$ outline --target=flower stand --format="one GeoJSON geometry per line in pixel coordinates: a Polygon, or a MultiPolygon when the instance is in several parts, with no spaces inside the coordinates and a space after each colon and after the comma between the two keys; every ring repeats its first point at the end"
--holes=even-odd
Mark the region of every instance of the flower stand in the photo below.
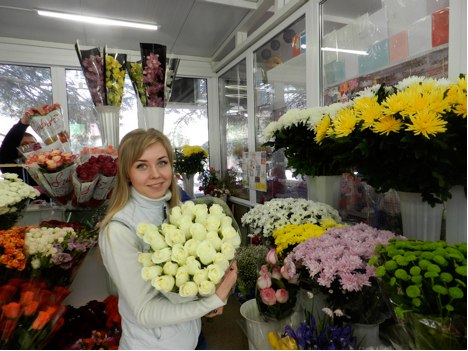
{"type": "Polygon", "coordinates": [[[307,186],[308,200],[318,201],[329,205],[333,207],[334,209],[338,209],[340,200],[341,192],[341,175],[334,176],[315,176],[313,177],[307,176],[307,186]]]}
{"type": "Polygon", "coordinates": [[[120,106],[97,106],[96,109],[98,113],[99,127],[101,135],[102,140],[102,144],[109,146],[111,145],[117,147],[120,141],[119,137],[120,119],[120,106]]]}
{"type": "Polygon", "coordinates": [[[402,220],[403,234],[408,238],[429,241],[436,241],[440,240],[442,220],[443,206],[442,204],[436,204],[433,208],[427,203],[422,201],[421,194],[417,193],[397,191],[400,201],[401,214],[402,220]]]}
{"type": "Polygon", "coordinates": [[[268,334],[270,331],[274,332],[283,333],[285,325],[291,325],[294,327],[298,327],[302,321],[303,317],[303,312],[296,311],[288,317],[278,321],[270,321],[266,322],[260,314],[255,298],[243,303],[240,308],[240,312],[245,321],[244,331],[248,339],[249,349],[254,350],[267,350],[272,348],[268,340],[268,334]]]}
{"type": "Polygon", "coordinates": [[[467,241],[467,198],[463,186],[456,186],[451,189],[452,198],[446,202],[446,239],[447,243],[451,244],[465,242],[467,241]]]}
{"type": "MultiPolygon", "coordinates": [[[[139,109],[139,114],[141,113],[143,118],[142,119],[141,128],[147,129],[152,128],[156,129],[162,132],[164,131],[165,108],[161,107],[143,107],[139,109]]],[[[140,108],[140,103],[139,106],[140,108]]],[[[140,122],[139,125],[140,127],[140,122]]]]}
{"type": "Polygon", "coordinates": [[[194,174],[189,175],[185,174],[182,174],[184,190],[187,193],[188,197],[189,195],[192,199],[194,195],[194,174]]]}

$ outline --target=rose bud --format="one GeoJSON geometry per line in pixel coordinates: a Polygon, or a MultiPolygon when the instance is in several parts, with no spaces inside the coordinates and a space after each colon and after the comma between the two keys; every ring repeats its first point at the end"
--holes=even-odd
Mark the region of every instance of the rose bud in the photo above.
{"type": "Polygon", "coordinates": [[[284,303],[288,301],[289,297],[288,291],[285,289],[278,289],[275,294],[276,300],[280,303],[284,303]]]}
{"type": "Polygon", "coordinates": [[[276,304],[276,296],[275,292],[273,288],[267,288],[260,290],[260,296],[263,303],[267,305],[272,305],[276,304]]]}
{"type": "Polygon", "coordinates": [[[276,249],[275,248],[271,248],[273,249],[270,249],[266,256],[266,260],[268,264],[274,265],[278,263],[278,258],[276,253],[276,249]]]}
{"type": "Polygon", "coordinates": [[[258,288],[263,289],[271,287],[272,282],[271,281],[271,274],[268,272],[267,274],[263,273],[261,273],[259,277],[257,279],[257,284],[258,288]]]}
{"type": "Polygon", "coordinates": [[[272,268],[271,277],[278,280],[281,280],[282,276],[280,269],[280,267],[276,267],[278,266],[272,268]]]}

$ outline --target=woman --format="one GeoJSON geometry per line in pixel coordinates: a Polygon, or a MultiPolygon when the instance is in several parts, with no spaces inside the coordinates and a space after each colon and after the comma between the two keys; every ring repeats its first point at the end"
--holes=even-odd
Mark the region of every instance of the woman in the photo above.
{"type": "Polygon", "coordinates": [[[166,136],[156,129],[144,130],[138,129],[129,133],[122,139],[118,151],[119,158],[117,176],[107,213],[101,225],[99,245],[105,266],[118,291],[119,299],[119,309],[122,319],[122,337],[120,343],[120,349],[195,349],[201,329],[201,316],[213,317],[222,313],[222,306],[224,306],[237,278],[237,266],[235,261],[226,273],[224,279],[217,289],[214,295],[194,301],[178,304],[172,303],[140,276],[141,266],[137,259],[139,252],[145,251],[145,243],[136,235],[136,226],[142,222],[160,225],[166,218],[168,210],[179,203],[179,197],[177,185],[173,170],[173,159],[172,146],[166,136]]]}

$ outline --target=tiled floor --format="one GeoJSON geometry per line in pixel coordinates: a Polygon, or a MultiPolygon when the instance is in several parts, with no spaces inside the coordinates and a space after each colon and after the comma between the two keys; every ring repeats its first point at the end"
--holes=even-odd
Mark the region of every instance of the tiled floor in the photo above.
{"type": "Polygon", "coordinates": [[[240,313],[240,304],[235,296],[231,295],[226,306],[224,307],[222,315],[211,320],[203,319],[202,330],[207,343],[207,349],[212,350],[245,350],[249,348],[247,338],[241,326],[243,318],[240,313]]]}

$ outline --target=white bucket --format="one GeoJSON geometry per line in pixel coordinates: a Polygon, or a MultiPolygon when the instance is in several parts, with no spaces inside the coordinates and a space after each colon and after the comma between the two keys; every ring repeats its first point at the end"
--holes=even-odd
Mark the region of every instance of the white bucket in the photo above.
{"type": "Polygon", "coordinates": [[[283,334],[285,325],[290,325],[294,328],[297,328],[303,320],[303,313],[296,311],[288,317],[279,321],[270,321],[268,322],[264,321],[258,310],[257,304],[255,299],[251,299],[242,304],[240,308],[240,313],[246,321],[246,330],[245,330],[248,340],[250,350],[268,350],[273,349],[268,340],[268,333],[271,331],[283,334]]]}

